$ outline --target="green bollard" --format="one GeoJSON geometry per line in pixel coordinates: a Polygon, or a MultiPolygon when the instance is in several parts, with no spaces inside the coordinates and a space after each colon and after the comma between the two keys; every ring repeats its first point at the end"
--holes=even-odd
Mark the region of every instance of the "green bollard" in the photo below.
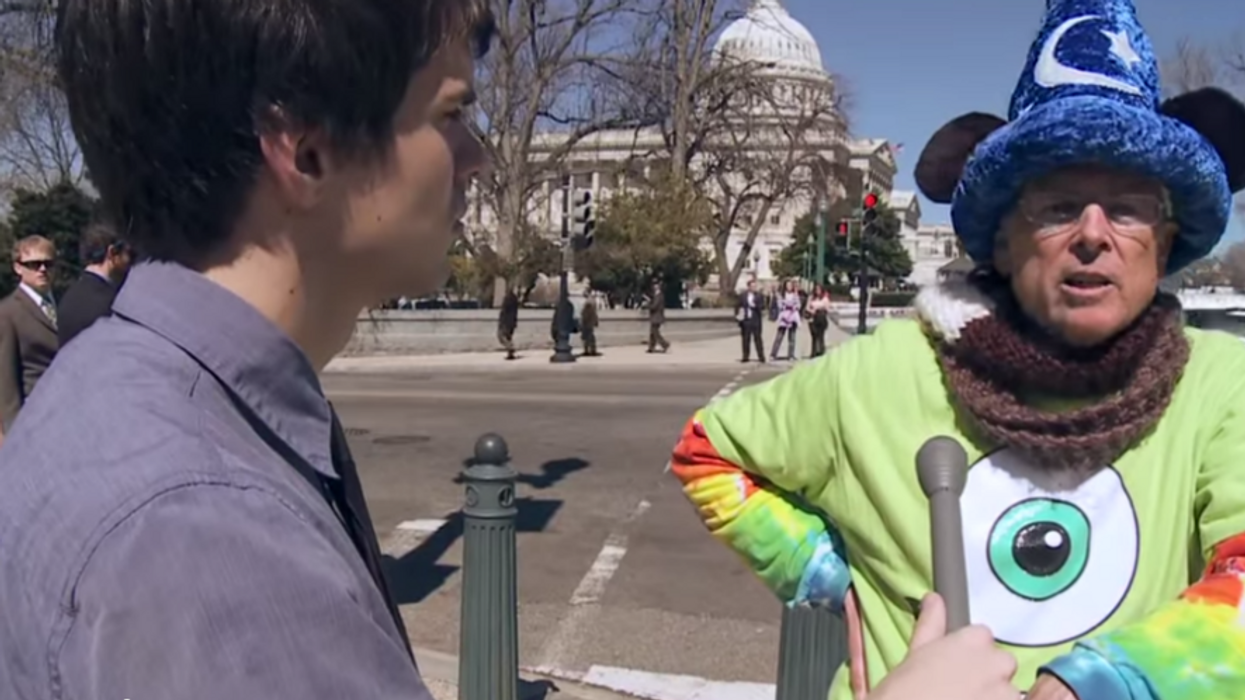
{"type": "Polygon", "coordinates": [[[842,618],[824,607],[797,606],[784,606],[782,615],[776,700],[824,700],[828,698],[834,677],[839,668],[848,658],[846,626],[842,618]]]}
{"type": "Polygon", "coordinates": [[[516,473],[509,465],[508,447],[501,435],[485,434],[476,441],[473,463],[463,473],[466,484],[463,511],[464,545],[461,598],[459,700],[517,700],[519,687],[518,656],[516,545],[515,524],[517,509],[515,497],[516,473]]]}

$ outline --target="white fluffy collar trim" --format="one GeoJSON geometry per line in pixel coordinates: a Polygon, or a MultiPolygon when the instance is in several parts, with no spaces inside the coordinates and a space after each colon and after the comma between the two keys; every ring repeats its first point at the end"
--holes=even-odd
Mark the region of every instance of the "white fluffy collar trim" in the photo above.
{"type": "Polygon", "coordinates": [[[927,331],[936,338],[952,343],[958,340],[962,330],[968,323],[991,314],[994,310],[994,304],[987,296],[968,283],[959,281],[944,283],[923,288],[917,296],[914,303],[918,317],[927,331]]]}

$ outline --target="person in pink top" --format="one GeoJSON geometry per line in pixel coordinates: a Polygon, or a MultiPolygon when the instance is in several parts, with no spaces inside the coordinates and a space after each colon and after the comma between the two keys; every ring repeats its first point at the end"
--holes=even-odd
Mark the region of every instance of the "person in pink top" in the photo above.
{"type": "Polygon", "coordinates": [[[777,300],[778,309],[777,332],[771,350],[771,360],[779,360],[778,353],[785,336],[787,342],[787,360],[794,360],[796,356],[796,342],[797,332],[800,324],[801,306],[801,300],[795,280],[790,279],[785,282],[783,291],[777,300]]]}

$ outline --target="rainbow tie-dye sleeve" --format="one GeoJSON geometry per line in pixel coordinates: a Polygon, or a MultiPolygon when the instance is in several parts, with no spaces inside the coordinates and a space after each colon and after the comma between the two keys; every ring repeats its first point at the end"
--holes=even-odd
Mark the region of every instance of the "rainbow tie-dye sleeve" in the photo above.
{"type": "Polygon", "coordinates": [[[1245,700],[1245,533],[1218,544],[1203,577],[1175,600],[1143,619],[1103,635],[1077,644],[1071,653],[1057,659],[1041,670],[1059,677],[1082,700],[1245,700]]]}
{"type": "Polygon", "coordinates": [[[760,475],[751,473],[725,459],[713,445],[701,420],[702,414],[698,412],[685,426],[673,454],[670,471],[683,483],[685,493],[712,534],[738,553],[784,603],[823,605],[840,612],[851,580],[841,539],[822,517],[797,506],[790,497],[760,475]]]}

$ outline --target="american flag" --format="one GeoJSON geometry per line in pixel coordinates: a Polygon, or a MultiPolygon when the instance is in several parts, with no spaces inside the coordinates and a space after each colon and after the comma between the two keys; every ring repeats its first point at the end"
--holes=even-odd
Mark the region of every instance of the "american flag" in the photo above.
{"type": "Polygon", "coordinates": [[[890,149],[893,156],[897,156],[902,152],[904,147],[904,143],[900,143],[896,144],[891,144],[890,149]]]}

